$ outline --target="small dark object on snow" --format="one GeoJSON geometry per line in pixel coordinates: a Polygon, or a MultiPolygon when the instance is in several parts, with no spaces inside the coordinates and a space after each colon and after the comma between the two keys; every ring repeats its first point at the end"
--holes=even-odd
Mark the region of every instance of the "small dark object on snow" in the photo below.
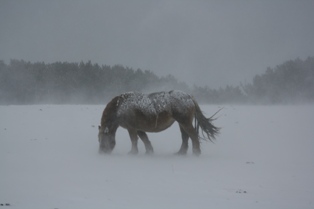
{"type": "Polygon", "coordinates": [[[247,193],[247,191],[243,190],[245,191],[241,190],[237,190],[236,193],[247,193]]]}

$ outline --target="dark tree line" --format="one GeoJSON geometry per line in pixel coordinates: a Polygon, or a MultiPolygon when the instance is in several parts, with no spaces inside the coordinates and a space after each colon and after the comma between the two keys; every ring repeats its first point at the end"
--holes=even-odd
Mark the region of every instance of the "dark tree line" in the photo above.
{"type": "Polygon", "coordinates": [[[22,60],[11,60],[10,64],[6,64],[0,60],[0,104],[27,104],[50,103],[70,104],[75,103],[92,104],[103,103],[114,96],[127,91],[146,91],[176,89],[185,89],[189,87],[185,84],[177,81],[173,76],[159,77],[147,70],[143,71],[140,69],[134,70],[130,68],[119,65],[112,66],[101,66],[87,62],[76,63],[58,62],[50,64],[26,62],[22,60]]]}
{"type": "Polygon", "coordinates": [[[58,62],[47,64],[40,62],[33,63],[20,60],[11,60],[9,65],[0,60],[0,104],[37,104],[41,103],[58,104],[102,104],[109,101],[114,96],[127,91],[132,91],[149,92],[176,89],[186,91],[194,95],[196,99],[203,103],[219,104],[226,103],[270,103],[274,104],[281,103],[314,102],[314,57],[310,57],[303,61],[299,59],[286,62],[274,68],[268,68],[264,74],[260,75],[256,75],[251,83],[234,87],[229,85],[224,88],[214,89],[196,86],[190,87],[186,84],[177,80],[174,76],[159,77],[150,71],[138,69],[137,70],[119,65],[112,66],[93,64],[90,61],[78,63],[58,62]]]}
{"type": "Polygon", "coordinates": [[[251,102],[260,103],[269,103],[273,104],[284,103],[310,103],[314,102],[314,57],[309,57],[305,60],[297,59],[288,61],[284,63],[273,68],[268,68],[264,74],[260,75],[256,75],[253,79],[252,84],[248,84],[243,87],[244,91],[248,98],[251,102]]]}
{"type": "Polygon", "coordinates": [[[228,86],[224,88],[216,89],[211,89],[207,87],[193,87],[194,95],[201,99],[205,103],[237,103],[260,104],[286,104],[309,103],[314,103],[314,57],[309,57],[304,60],[299,59],[286,61],[286,62],[273,68],[268,67],[264,74],[255,76],[252,81],[252,83],[244,84],[235,87],[231,86],[228,86]]]}

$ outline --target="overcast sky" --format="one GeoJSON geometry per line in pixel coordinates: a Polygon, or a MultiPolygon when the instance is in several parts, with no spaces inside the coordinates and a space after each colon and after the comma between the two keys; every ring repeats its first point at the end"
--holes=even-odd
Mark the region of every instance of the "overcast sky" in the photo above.
{"type": "Polygon", "coordinates": [[[242,83],[251,82],[254,75],[264,73],[267,67],[274,67],[290,59],[300,58],[304,59],[310,56],[314,56],[314,0],[218,0],[214,1],[206,0],[160,0],[114,0],[110,1],[94,0],[50,1],[36,0],[0,0],[0,60],[4,60],[8,64],[11,59],[22,59],[26,61],[51,63],[57,61],[77,62],[90,60],[94,63],[109,65],[121,64],[135,69],[150,70],[159,75],[172,74],[180,80],[192,84],[217,88],[224,87],[228,84],[235,85],[242,83]]]}

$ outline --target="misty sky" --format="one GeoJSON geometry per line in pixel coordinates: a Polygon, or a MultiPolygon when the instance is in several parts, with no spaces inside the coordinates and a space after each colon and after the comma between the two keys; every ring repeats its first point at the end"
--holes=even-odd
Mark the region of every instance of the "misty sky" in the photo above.
{"type": "Polygon", "coordinates": [[[290,59],[300,58],[304,59],[310,56],[314,56],[314,0],[308,0],[262,0],[227,0],[217,1],[195,0],[191,1],[179,0],[131,0],[111,1],[91,0],[51,1],[35,0],[21,1],[4,0],[0,2],[0,60],[4,60],[8,64],[11,59],[22,59],[33,62],[42,61],[49,63],[59,61],[77,62],[90,60],[94,63],[110,65],[120,64],[136,69],[150,70],[159,75],[172,74],[180,80],[188,83],[217,88],[228,84],[235,85],[251,81],[254,75],[264,73],[267,67],[274,67],[290,59]]]}

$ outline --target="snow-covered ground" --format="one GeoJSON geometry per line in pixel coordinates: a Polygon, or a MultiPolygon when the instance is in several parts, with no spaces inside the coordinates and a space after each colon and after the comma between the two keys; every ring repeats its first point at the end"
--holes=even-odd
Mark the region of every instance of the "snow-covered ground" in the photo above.
{"type": "MultiPolygon", "coordinates": [[[[190,153],[184,157],[172,155],[180,148],[181,140],[177,123],[166,131],[149,135],[155,151],[154,156],[146,156],[143,144],[139,143],[140,153],[136,156],[127,155],[132,145],[125,129],[118,129],[116,148],[111,155],[99,155],[97,136],[99,122],[104,106],[67,106],[39,105],[37,106],[0,106],[0,203],[2,208],[63,209],[68,208],[134,208],[138,209],[183,208],[242,208],[276,208],[314,208],[314,106],[226,106],[218,115],[215,125],[223,128],[215,144],[208,142],[201,142],[202,154],[199,158],[190,153]]],[[[218,110],[220,106],[201,106],[208,117],[218,110]]]]}

